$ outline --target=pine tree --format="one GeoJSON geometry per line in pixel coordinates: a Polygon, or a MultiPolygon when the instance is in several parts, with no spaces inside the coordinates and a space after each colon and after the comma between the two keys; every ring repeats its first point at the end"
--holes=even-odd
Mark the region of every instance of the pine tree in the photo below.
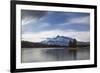
{"type": "Polygon", "coordinates": [[[76,47],[77,45],[77,43],[76,39],[72,39],[74,40],[70,40],[69,43],[69,47],[76,47]]]}
{"type": "Polygon", "coordinates": [[[72,41],[70,39],[69,43],[69,47],[72,47],[72,41]]]}
{"type": "Polygon", "coordinates": [[[77,46],[77,42],[76,39],[73,39],[73,47],[76,47],[77,46]]]}

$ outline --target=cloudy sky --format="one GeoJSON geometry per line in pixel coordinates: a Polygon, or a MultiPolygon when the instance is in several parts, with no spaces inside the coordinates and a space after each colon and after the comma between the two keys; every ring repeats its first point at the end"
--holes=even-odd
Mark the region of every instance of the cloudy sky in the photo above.
{"type": "Polygon", "coordinates": [[[48,11],[44,11],[28,10],[21,10],[21,17],[22,33],[22,40],[34,42],[40,42],[40,41],[45,39],[48,38],[56,37],[58,35],[70,37],[75,38],[79,41],[89,42],[90,40],[90,15],[89,13],[85,13],[69,12],[59,12],[51,11],[53,12],[48,11]]]}

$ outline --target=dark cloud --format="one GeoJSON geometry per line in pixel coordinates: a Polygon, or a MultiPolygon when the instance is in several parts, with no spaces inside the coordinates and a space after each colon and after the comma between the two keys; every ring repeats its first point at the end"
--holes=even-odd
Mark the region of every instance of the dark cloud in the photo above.
{"type": "Polygon", "coordinates": [[[42,11],[30,10],[21,10],[21,18],[22,20],[29,17],[34,18],[40,18],[46,14],[47,12],[42,11]]]}

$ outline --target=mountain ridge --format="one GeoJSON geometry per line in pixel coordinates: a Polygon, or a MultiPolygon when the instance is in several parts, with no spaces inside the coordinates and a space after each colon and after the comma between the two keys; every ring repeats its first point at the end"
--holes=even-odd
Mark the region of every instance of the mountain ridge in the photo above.
{"type": "Polygon", "coordinates": [[[68,47],[69,46],[69,42],[75,40],[76,40],[77,47],[78,45],[81,46],[79,45],[85,46],[90,45],[90,42],[86,42],[78,41],[74,38],[67,37],[58,35],[55,37],[51,38],[47,38],[44,40],[40,42],[32,42],[26,41],[22,41],[22,47],[68,47]]]}

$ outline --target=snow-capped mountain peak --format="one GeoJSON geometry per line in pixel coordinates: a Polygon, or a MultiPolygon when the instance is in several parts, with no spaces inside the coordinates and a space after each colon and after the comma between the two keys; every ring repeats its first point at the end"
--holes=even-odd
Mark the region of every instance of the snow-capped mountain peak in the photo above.
{"type": "Polygon", "coordinates": [[[70,40],[72,40],[72,38],[67,37],[58,35],[57,36],[52,38],[48,38],[45,40],[41,42],[41,43],[49,45],[57,45],[64,46],[68,46],[70,40]]]}

